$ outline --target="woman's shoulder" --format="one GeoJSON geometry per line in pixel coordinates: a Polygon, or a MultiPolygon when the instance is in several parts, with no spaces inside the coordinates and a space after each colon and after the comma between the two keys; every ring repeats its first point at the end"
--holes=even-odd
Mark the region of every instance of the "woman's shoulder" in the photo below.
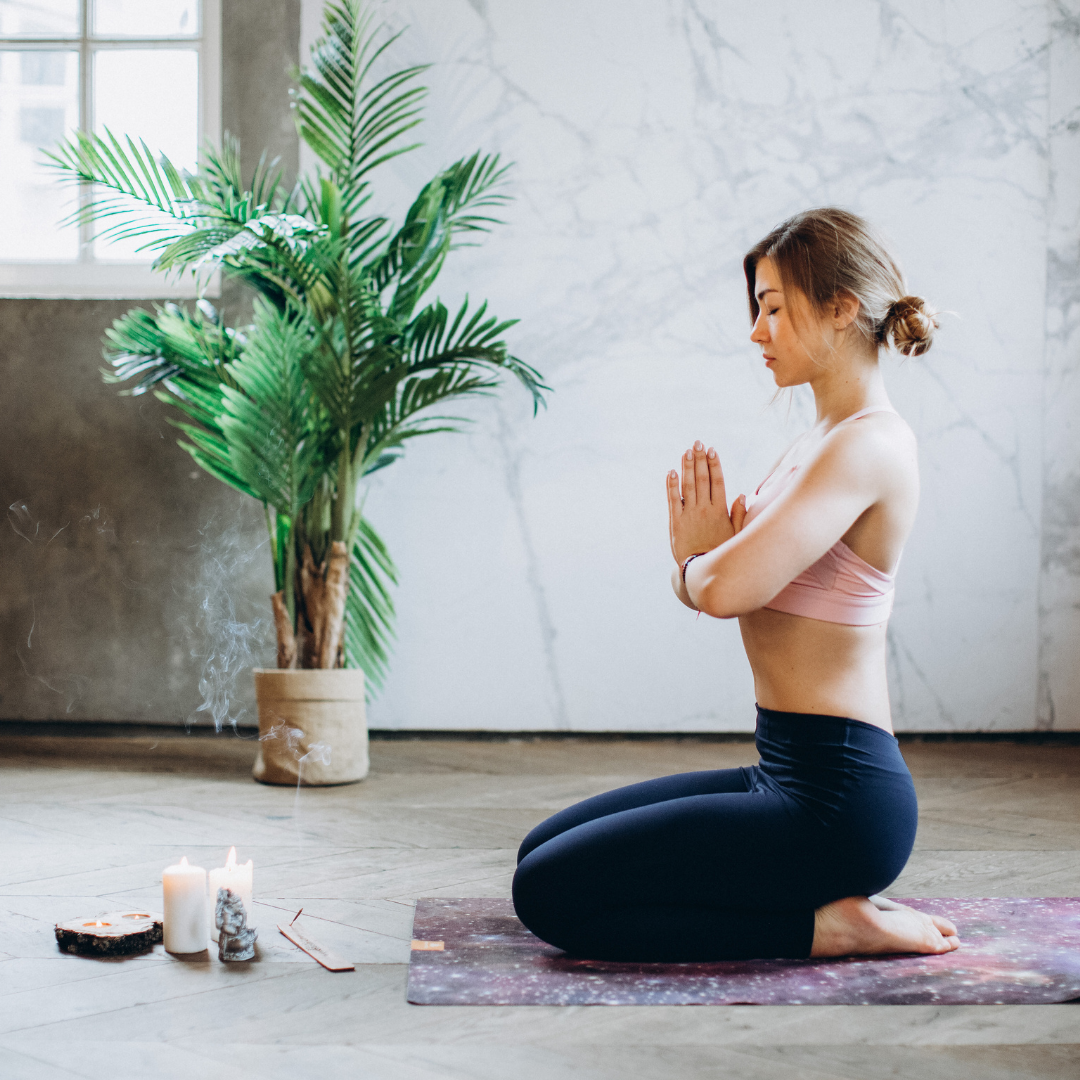
{"type": "Polygon", "coordinates": [[[822,465],[838,467],[846,472],[851,470],[864,475],[870,473],[882,480],[890,481],[918,480],[917,445],[914,433],[900,414],[890,409],[881,409],[838,424],[823,439],[816,456],[822,465]]]}
{"type": "Polygon", "coordinates": [[[823,440],[868,448],[879,446],[883,449],[914,449],[916,444],[914,432],[900,413],[890,408],[881,408],[854,414],[836,424],[823,440]]]}

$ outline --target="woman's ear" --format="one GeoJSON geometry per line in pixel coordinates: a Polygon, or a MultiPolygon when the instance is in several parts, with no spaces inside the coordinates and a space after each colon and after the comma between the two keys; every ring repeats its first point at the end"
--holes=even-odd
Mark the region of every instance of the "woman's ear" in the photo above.
{"type": "Polygon", "coordinates": [[[855,321],[858,315],[860,303],[856,297],[848,293],[839,293],[833,301],[833,309],[834,328],[838,330],[845,329],[855,321]]]}

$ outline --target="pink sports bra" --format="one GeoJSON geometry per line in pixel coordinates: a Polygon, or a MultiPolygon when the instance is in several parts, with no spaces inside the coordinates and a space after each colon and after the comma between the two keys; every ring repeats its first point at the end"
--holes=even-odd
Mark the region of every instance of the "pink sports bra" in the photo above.
{"type": "MultiPolygon", "coordinates": [[[[869,564],[857,555],[841,540],[764,606],[769,609],[825,621],[860,626],[877,624],[887,620],[893,607],[895,574],[885,574],[869,564]]],[[[786,487],[801,465],[797,464],[778,476],[776,469],[760,485],[747,505],[746,524],[764,510],[786,487]]],[[[894,411],[883,407],[871,407],[857,412],[839,422],[846,423],[875,412],[894,411]]]]}

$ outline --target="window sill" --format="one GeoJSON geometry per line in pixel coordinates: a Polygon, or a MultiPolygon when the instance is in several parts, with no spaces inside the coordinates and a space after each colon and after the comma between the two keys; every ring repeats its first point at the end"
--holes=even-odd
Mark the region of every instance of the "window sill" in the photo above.
{"type": "Polygon", "coordinates": [[[153,272],[145,264],[119,263],[0,263],[0,298],[76,299],[192,299],[201,296],[220,297],[220,278],[216,273],[201,291],[190,273],[179,279],[153,272]]]}

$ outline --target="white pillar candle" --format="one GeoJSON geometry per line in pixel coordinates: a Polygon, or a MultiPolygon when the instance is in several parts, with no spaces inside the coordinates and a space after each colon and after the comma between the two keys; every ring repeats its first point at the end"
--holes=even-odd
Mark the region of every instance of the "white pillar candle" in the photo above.
{"type": "Polygon", "coordinates": [[[165,951],[185,954],[200,952],[207,949],[206,887],[206,871],[202,868],[189,865],[185,856],[179,864],[166,868],[163,872],[163,937],[165,951]]]}
{"type": "Polygon", "coordinates": [[[254,926],[252,906],[253,872],[253,862],[249,859],[247,863],[238,865],[236,861],[236,850],[233,846],[228,853],[225,867],[213,869],[209,872],[209,908],[210,936],[215,943],[219,940],[219,931],[216,925],[215,915],[218,890],[222,888],[229,889],[241,897],[246,913],[248,927],[254,926]]]}

